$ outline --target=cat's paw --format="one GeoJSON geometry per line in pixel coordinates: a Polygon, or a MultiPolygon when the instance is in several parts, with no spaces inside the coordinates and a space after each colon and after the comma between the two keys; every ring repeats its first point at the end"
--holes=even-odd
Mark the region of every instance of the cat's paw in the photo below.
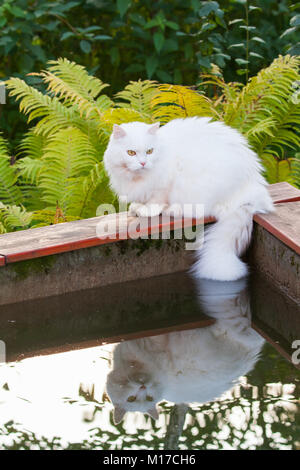
{"type": "Polygon", "coordinates": [[[152,203],[153,204],[142,205],[137,209],[136,214],[140,217],[153,217],[157,216],[161,214],[164,207],[164,205],[152,203]]]}
{"type": "Polygon", "coordinates": [[[136,216],[138,215],[138,211],[141,206],[143,206],[143,204],[139,203],[131,203],[129,207],[129,208],[128,212],[130,216],[136,216]]]}
{"type": "Polygon", "coordinates": [[[162,212],[163,215],[166,216],[174,218],[182,218],[183,216],[183,211],[182,207],[178,204],[172,204],[174,205],[166,206],[165,206],[162,212]]]}
{"type": "Polygon", "coordinates": [[[151,203],[147,204],[135,203],[131,203],[129,207],[129,215],[133,216],[144,217],[154,217],[160,215],[163,211],[165,204],[151,203]]]}

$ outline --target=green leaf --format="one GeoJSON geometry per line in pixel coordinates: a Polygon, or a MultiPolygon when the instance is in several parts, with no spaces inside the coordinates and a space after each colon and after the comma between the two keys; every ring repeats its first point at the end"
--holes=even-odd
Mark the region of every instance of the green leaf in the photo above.
{"type": "Polygon", "coordinates": [[[24,18],[26,16],[26,12],[21,9],[17,6],[14,6],[14,5],[10,7],[10,11],[15,17],[20,18],[24,18]]]}
{"type": "Polygon", "coordinates": [[[193,56],[193,47],[191,43],[189,42],[184,45],[184,55],[186,60],[190,60],[193,56]]]}
{"type": "Polygon", "coordinates": [[[288,28],[287,30],[282,33],[280,37],[281,39],[288,35],[293,33],[297,31],[297,27],[291,27],[293,28],[288,28]]]}
{"type": "Polygon", "coordinates": [[[238,65],[246,65],[250,62],[246,60],[241,58],[236,58],[235,60],[238,65]]]}
{"type": "Polygon", "coordinates": [[[139,14],[135,13],[131,13],[130,16],[131,20],[136,23],[140,25],[140,26],[144,26],[146,22],[143,16],[139,14]]]}
{"type": "Polygon", "coordinates": [[[264,58],[263,56],[259,54],[254,52],[250,52],[249,54],[251,57],[255,57],[260,59],[264,59],[264,58]]]}
{"type": "Polygon", "coordinates": [[[293,26],[299,26],[300,24],[300,15],[297,15],[293,17],[290,21],[290,25],[293,26]]]}
{"type": "Polygon", "coordinates": [[[163,70],[159,69],[157,69],[156,72],[157,77],[163,82],[170,83],[172,82],[172,76],[167,72],[163,70]]]}
{"type": "Polygon", "coordinates": [[[121,18],[123,17],[129,8],[131,3],[131,0],[117,0],[117,10],[119,11],[121,18]]]}
{"type": "Polygon", "coordinates": [[[259,7],[251,5],[249,5],[249,11],[261,11],[263,10],[259,7]]]}
{"type": "Polygon", "coordinates": [[[80,47],[83,52],[87,54],[91,52],[91,46],[90,42],[85,40],[81,40],[80,43],[80,47]]]}
{"type": "Polygon", "coordinates": [[[243,43],[239,43],[237,44],[233,44],[228,47],[228,49],[233,48],[245,48],[245,44],[243,43]]]}
{"type": "Polygon", "coordinates": [[[34,64],[34,60],[31,56],[27,54],[23,54],[20,60],[20,65],[25,71],[30,72],[32,71],[34,64]]]}
{"type": "Polygon", "coordinates": [[[92,39],[96,40],[100,40],[104,41],[108,40],[112,40],[112,37],[108,35],[97,35],[92,39]]]}
{"type": "Polygon", "coordinates": [[[157,57],[153,56],[149,57],[148,57],[146,61],[146,70],[148,78],[151,78],[156,70],[158,65],[158,61],[157,57]]]}
{"type": "Polygon", "coordinates": [[[204,57],[200,55],[197,55],[197,59],[199,64],[206,68],[210,68],[211,64],[211,62],[209,58],[210,57],[204,57]]]}
{"type": "Polygon", "coordinates": [[[63,41],[71,37],[73,37],[76,35],[73,32],[69,31],[64,33],[63,33],[60,39],[62,41],[63,41]]]}
{"type": "Polygon", "coordinates": [[[165,39],[163,33],[161,32],[156,32],[153,37],[154,45],[159,54],[164,44],[165,39]]]}
{"type": "Polygon", "coordinates": [[[213,23],[204,23],[200,31],[200,33],[214,29],[217,26],[213,23]]]}
{"type": "Polygon", "coordinates": [[[251,40],[262,44],[266,44],[266,41],[261,38],[257,36],[255,36],[250,39],[251,40]]]}
{"type": "Polygon", "coordinates": [[[165,24],[170,28],[174,30],[179,30],[180,28],[178,24],[172,21],[166,21],[166,23],[165,24]]]}
{"type": "Polygon", "coordinates": [[[118,66],[120,62],[120,56],[119,49],[116,47],[114,47],[110,49],[110,52],[111,62],[114,66],[118,66]]]}
{"type": "Polygon", "coordinates": [[[255,31],[256,29],[256,27],[254,26],[240,25],[239,28],[242,29],[249,31],[255,31]]]}
{"type": "Polygon", "coordinates": [[[178,41],[174,39],[166,39],[164,42],[163,50],[168,53],[171,52],[177,51],[178,49],[178,41]]]}
{"type": "Polygon", "coordinates": [[[159,22],[157,18],[155,18],[150,20],[144,25],[144,29],[147,29],[145,30],[158,26],[159,24],[159,22]]]}
{"type": "Polygon", "coordinates": [[[290,8],[291,11],[298,10],[296,9],[300,8],[300,2],[298,2],[296,3],[291,5],[290,8]]]}
{"type": "Polygon", "coordinates": [[[231,21],[230,20],[228,24],[231,25],[237,24],[239,23],[243,23],[246,21],[243,19],[235,19],[231,21]]]}
{"type": "Polygon", "coordinates": [[[208,16],[211,12],[215,11],[216,12],[218,10],[219,6],[218,2],[214,1],[206,1],[205,3],[200,9],[198,13],[200,17],[204,16],[208,16]]]}

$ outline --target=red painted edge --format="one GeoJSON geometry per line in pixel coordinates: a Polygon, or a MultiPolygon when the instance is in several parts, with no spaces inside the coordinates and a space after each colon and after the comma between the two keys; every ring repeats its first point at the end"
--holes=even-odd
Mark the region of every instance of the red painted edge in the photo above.
{"type": "MultiPolygon", "coordinates": [[[[298,196],[296,196],[288,198],[282,198],[284,199],[274,201],[274,204],[284,203],[291,202],[295,202],[300,201],[300,195],[298,196]]],[[[299,192],[300,194],[300,191],[299,192]]]]}
{"type": "Polygon", "coordinates": [[[257,214],[254,217],[254,221],[256,222],[263,227],[269,232],[284,243],[286,245],[292,249],[297,253],[300,254],[300,246],[292,239],[288,236],[284,234],[281,230],[277,229],[273,224],[267,220],[262,216],[261,216],[257,214]]]}
{"type": "Polygon", "coordinates": [[[205,328],[214,324],[216,320],[211,318],[208,318],[200,320],[166,327],[161,327],[149,330],[149,329],[136,332],[120,334],[114,336],[97,338],[98,339],[87,340],[73,344],[68,343],[61,345],[47,347],[43,349],[30,351],[25,353],[14,353],[10,354],[7,350],[7,362],[13,362],[21,360],[26,358],[44,355],[57,354],[74,350],[85,349],[108,344],[120,343],[122,341],[126,341],[141,338],[166,334],[171,332],[188,330],[198,328],[205,328]]]}
{"type": "Polygon", "coordinates": [[[6,264],[6,257],[2,255],[0,255],[0,266],[5,266],[6,264]]]}

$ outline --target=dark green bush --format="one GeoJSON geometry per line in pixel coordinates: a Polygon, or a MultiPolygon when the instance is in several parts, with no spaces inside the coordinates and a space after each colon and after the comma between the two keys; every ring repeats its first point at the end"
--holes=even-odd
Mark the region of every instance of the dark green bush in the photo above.
{"type": "MultiPolygon", "coordinates": [[[[20,76],[43,69],[48,60],[65,57],[83,65],[92,73],[111,85],[111,94],[121,89],[130,80],[151,78],[163,82],[188,85],[196,84],[200,73],[210,69],[212,63],[221,68],[226,80],[245,80],[244,75],[253,75],[280,54],[299,54],[299,45],[296,41],[300,18],[296,11],[300,3],[293,5],[291,0],[227,0],[221,1],[177,0],[117,0],[113,2],[105,0],[50,1],[46,0],[2,0],[0,11],[0,80],[13,76],[20,76]]],[[[24,128],[15,107],[10,104],[1,109],[0,127],[10,139],[20,136],[24,128]]],[[[31,83],[37,80],[33,77],[31,83]]]]}

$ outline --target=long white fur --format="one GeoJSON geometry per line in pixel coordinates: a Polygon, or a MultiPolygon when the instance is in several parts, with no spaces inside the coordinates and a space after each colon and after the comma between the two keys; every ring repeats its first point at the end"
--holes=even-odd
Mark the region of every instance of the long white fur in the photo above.
{"type": "Polygon", "coordinates": [[[192,204],[195,209],[197,204],[204,204],[205,216],[215,216],[218,221],[206,232],[204,245],[199,251],[193,270],[197,277],[221,280],[235,280],[247,275],[247,266],[238,258],[248,246],[251,237],[253,213],[273,211],[273,205],[267,190],[267,184],[262,175],[262,168],[255,153],[250,149],[246,140],[238,131],[220,122],[213,122],[208,118],[198,118],[175,119],[162,127],[138,122],[133,122],[115,126],[104,156],[104,164],[109,176],[112,189],[120,196],[125,196],[131,204],[130,210],[139,216],[153,216],[159,213],[168,213],[168,209],[174,204],[181,205],[192,204]],[[127,154],[128,149],[136,152],[135,157],[127,154]],[[150,149],[154,149],[150,155],[145,152],[150,149]]]}
{"type": "Polygon", "coordinates": [[[176,403],[205,403],[218,398],[225,392],[229,390],[238,382],[240,377],[248,373],[255,365],[264,341],[251,327],[251,315],[249,298],[245,279],[232,282],[223,282],[198,279],[196,288],[199,302],[205,313],[217,321],[208,327],[185,331],[174,332],[153,337],[144,338],[123,342],[117,345],[113,353],[113,366],[107,380],[107,391],[114,405],[114,422],[121,422],[126,412],[137,411],[150,414],[153,418],[158,419],[156,404],[165,399],[176,403]],[[133,394],[137,399],[131,403],[126,400],[133,394]],[[153,396],[153,402],[146,401],[147,394],[153,396]],[[141,383],[145,386],[144,390],[140,390],[141,383]]]}

